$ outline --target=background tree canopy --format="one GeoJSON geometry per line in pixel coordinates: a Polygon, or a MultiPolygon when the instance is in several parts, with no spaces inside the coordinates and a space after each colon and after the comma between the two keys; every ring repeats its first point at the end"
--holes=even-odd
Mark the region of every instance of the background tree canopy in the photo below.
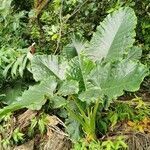
{"type": "Polygon", "coordinates": [[[30,43],[34,41],[39,45],[39,43],[42,44],[40,48],[44,51],[48,52],[53,51],[53,47],[57,45],[59,39],[60,26],[61,28],[61,39],[59,45],[60,46],[58,51],[61,49],[62,45],[65,45],[69,43],[70,37],[73,33],[76,33],[83,36],[89,40],[93,32],[99,23],[105,18],[108,13],[112,12],[122,6],[128,6],[132,7],[135,11],[137,18],[138,16],[137,35],[137,44],[142,44],[144,50],[147,51],[149,47],[149,42],[150,40],[148,36],[150,32],[149,21],[149,10],[150,8],[148,0],[141,1],[139,0],[133,1],[135,0],[100,0],[102,1],[96,0],[71,0],[67,1],[59,0],[42,0],[44,1],[36,0],[29,0],[21,1],[13,0],[14,9],[21,11],[26,11],[26,19],[22,21],[28,24],[28,28],[29,32],[27,38],[30,43]],[[33,12],[38,12],[36,13],[33,12]]]}

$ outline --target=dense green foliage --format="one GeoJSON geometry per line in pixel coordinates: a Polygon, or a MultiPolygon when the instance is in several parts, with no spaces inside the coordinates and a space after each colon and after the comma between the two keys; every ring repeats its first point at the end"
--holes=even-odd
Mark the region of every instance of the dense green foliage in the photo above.
{"type": "MultiPolygon", "coordinates": [[[[47,109],[52,111],[57,110],[57,114],[66,122],[66,132],[68,132],[73,142],[83,137],[88,141],[92,141],[91,143],[87,143],[81,140],[74,147],[74,149],[80,149],[86,145],[87,149],[99,149],[98,145],[103,149],[118,149],[122,147],[126,148],[126,145],[119,137],[114,143],[110,140],[98,144],[95,141],[100,134],[106,134],[109,126],[113,127],[118,121],[122,121],[121,118],[128,119],[139,120],[133,117],[133,113],[127,105],[116,104],[117,98],[127,92],[135,92],[139,90],[141,84],[148,75],[145,86],[149,87],[149,70],[150,66],[149,61],[150,34],[149,11],[148,0],[134,2],[133,0],[103,0],[100,2],[97,0],[71,0],[67,1],[55,0],[50,1],[46,0],[27,0],[23,1],[11,0],[0,0],[1,4],[0,9],[0,96],[1,103],[0,117],[4,117],[13,112],[25,108],[35,110],[40,110],[47,109]],[[114,104],[116,105],[115,113],[112,109],[114,104]],[[97,115],[103,113],[105,110],[107,115],[97,115]],[[33,47],[36,52],[31,52],[33,47]],[[127,111],[128,115],[125,114],[124,109],[127,111]],[[99,125],[102,127],[100,130],[99,125]]],[[[140,114],[145,116],[149,115],[144,108],[144,112],[140,114]]],[[[19,133],[19,128],[13,132],[21,135],[21,140],[23,135],[19,133]]]]}
{"type": "Polygon", "coordinates": [[[19,75],[18,74],[17,68],[19,67],[19,73],[22,77],[23,73],[24,68],[25,70],[26,60],[25,55],[27,52],[27,48],[26,50],[27,44],[27,39],[26,41],[23,37],[26,31],[25,32],[25,27],[26,23],[20,20],[26,19],[25,18],[25,11],[21,11],[16,13],[13,8],[12,4],[12,0],[1,0],[0,3],[1,3],[0,10],[0,51],[1,49],[0,54],[0,87],[3,82],[5,84],[6,82],[5,78],[10,68],[11,70],[11,74],[13,78],[19,75]]]}

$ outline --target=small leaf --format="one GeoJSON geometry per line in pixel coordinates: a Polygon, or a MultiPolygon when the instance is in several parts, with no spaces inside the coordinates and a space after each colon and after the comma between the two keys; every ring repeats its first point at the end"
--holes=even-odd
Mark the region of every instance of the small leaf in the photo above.
{"type": "Polygon", "coordinates": [[[6,79],[8,72],[13,65],[15,63],[13,62],[8,65],[7,66],[4,70],[3,73],[3,75],[6,79]]]}
{"type": "Polygon", "coordinates": [[[115,113],[110,117],[111,124],[111,128],[115,126],[118,120],[118,115],[119,114],[115,113]]]}
{"type": "Polygon", "coordinates": [[[57,40],[59,36],[57,33],[56,34],[52,34],[54,35],[50,38],[53,40],[57,40]]]}
{"type": "Polygon", "coordinates": [[[26,66],[27,62],[28,59],[26,55],[22,58],[24,58],[22,62],[19,66],[19,73],[22,78],[23,76],[23,72],[26,66]]]}
{"type": "Polygon", "coordinates": [[[22,62],[23,57],[21,57],[17,58],[17,59],[14,63],[11,70],[11,75],[14,79],[17,75],[17,71],[19,67],[19,66],[22,62]]]}
{"type": "Polygon", "coordinates": [[[138,130],[139,131],[143,133],[144,133],[144,127],[141,125],[137,125],[136,127],[138,130]]]}
{"type": "Polygon", "coordinates": [[[39,129],[41,134],[44,134],[45,128],[45,124],[43,120],[41,118],[38,122],[39,129]]]}

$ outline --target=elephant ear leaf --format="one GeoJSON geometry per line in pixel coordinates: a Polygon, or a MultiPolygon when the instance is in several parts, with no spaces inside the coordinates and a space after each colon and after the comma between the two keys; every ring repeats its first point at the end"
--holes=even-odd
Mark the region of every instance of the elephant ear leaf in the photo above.
{"type": "Polygon", "coordinates": [[[88,90],[82,93],[81,92],[80,99],[83,101],[87,101],[87,95],[89,95],[89,102],[91,98],[94,102],[94,100],[97,100],[98,96],[99,98],[103,98],[103,96],[107,96],[108,98],[108,103],[112,102],[109,100],[115,99],[120,96],[124,94],[124,91],[128,91],[133,92],[137,91],[140,87],[140,85],[146,75],[148,75],[148,70],[145,66],[140,63],[135,62],[131,61],[123,60],[123,61],[117,64],[115,64],[107,63],[105,66],[99,65],[92,70],[87,81],[89,83],[88,86],[89,86],[88,90]],[[95,94],[94,91],[97,91],[95,96],[95,94]],[[92,98],[90,96],[91,94],[92,98]]]}
{"type": "Polygon", "coordinates": [[[124,54],[127,49],[131,48],[135,40],[134,38],[136,34],[135,33],[135,29],[137,21],[137,19],[133,10],[134,9],[132,9],[128,7],[124,7],[126,8],[121,8],[113,13],[108,15],[102,23],[97,27],[97,31],[94,34],[90,42],[89,46],[85,52],[90,57],[94,60],[100,60],[103,58],[107,60],[116,60],[120,58],[124,54]]]}
{"type": "Polygon", "coordinates": [[[22,96],[18,98],[18,100],[8,106],[7,106],[2,109],[0,109],[0,117],[10,112],[24,108],[28,108],[30,109],[37,110],[41,109],[42,105],[44,105],[46,101],[46,97],[53,97],[53,93],[55,89],[56,90],[57,83],[55,79],[51,77],[45,80],[41,81],[41,83],[33,86],[29,87],[29,89],[23,92],[22,96]]]}
{"type": "Polygon", "coordinates": [[[67,62],[65,61],[61,61],[63,60],[56,55],[38,55],[34,57],[31,63],[31,71],[35,80],[38,81],[40,81],[44,79],[49,77],[50,76],[54,76],[59,79],[61,80],[65,79],[65,73],[67,66],[67,62]]]}

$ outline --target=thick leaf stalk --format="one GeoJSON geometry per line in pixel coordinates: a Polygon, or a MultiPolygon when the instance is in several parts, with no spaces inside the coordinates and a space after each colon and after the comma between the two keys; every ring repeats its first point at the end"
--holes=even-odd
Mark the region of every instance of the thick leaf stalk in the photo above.
{"type": "Polygon", "coordinates": [[[72,117],[81,124],[82,128],[86,135],[86,140],[89,141],[96,140],[97,136],[96,135],[96,119],[97,111],[99,107],[99,100],[97,100],[94,106],[94,107],[87,106],[87,110],[86,108],[87,111],[85,111],[85,110],[80,104],[80,102],[79,104],[75,98],[74,101],[79,111],[79,113],[72,110],[68,107],[65,108],[68,110],[68,111],[71,117],[72,117]]]}

